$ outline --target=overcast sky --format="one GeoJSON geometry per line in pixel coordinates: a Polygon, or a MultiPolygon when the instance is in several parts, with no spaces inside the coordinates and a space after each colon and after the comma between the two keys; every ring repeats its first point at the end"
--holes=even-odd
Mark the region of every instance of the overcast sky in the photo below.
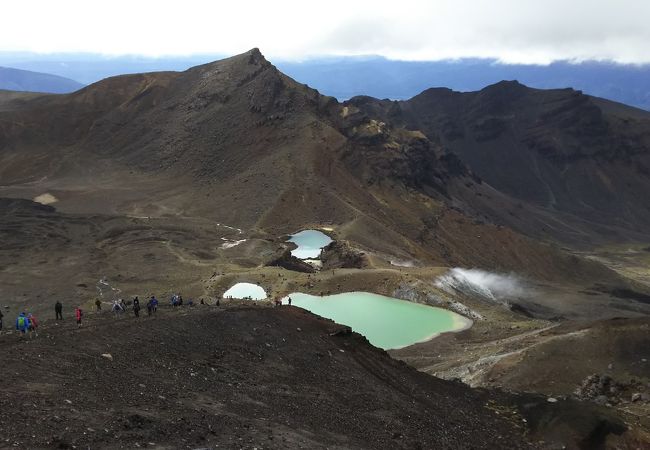
{"type": "Polygon", "coordinates": [[[580,60],[593,59],[632,63],[650,63],[650,0],[401,0],[381,1],[349,0],[297,1],[267,0],[263,1],[137,0],[19,0],[2,2],[0,25],[0,51],[69,52],[87,52],[109,54],[138,54],[152,56],[208,53],[236,54],[258,46],[269,59],[299,59],[327,55],[380,55],[395,59],[414,60],[432,60],[467,57],[488,57],[511,63],[547,63],[560,59],[580,60]]]}

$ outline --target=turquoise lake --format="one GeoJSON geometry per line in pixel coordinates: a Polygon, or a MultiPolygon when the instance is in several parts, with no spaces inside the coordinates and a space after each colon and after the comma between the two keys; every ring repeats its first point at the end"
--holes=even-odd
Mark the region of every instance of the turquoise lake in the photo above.
{"type": "MultiPolygon", "coordinates": [[[[472,322],[463,316],[447,310],[366,292],[352,292],[320,297],[301,293],[291,293],[292,305],[300,307],[341,324],[350,326],[353,330],[366,337],[371,344],[382,349],[397,349],[429,340],[443,332],[456,331],[467,328],[472,322]]],[[[287,304],[286,297],[282,303],[287,304]]]]}
{"type": "Polygon", "coordinates": [[[251,283],[247,283],[238,283],[234,285],[230,288],[223,294],[223,298],[228,298],[230,297],[238,299],[242,299],[250,297],[253,300],[263,300],[267,298],[267,295],[263,288],[257,285],[251,283]]]}
{"type": "Polygon", "coordinates": [[[290,253],[299,259],[318,258],[321,252],[321,249],[331,243],[332,239],[325,234],[317,230],[305,230],[290,236],[289,241],[294,243],[299,247],[290,253]]]}

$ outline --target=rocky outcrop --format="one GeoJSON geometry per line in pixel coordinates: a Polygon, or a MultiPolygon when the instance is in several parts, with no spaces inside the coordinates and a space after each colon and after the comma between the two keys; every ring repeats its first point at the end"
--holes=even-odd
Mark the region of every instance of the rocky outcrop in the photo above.
{"type": "Polygon", "coordinates": [[[288,270],[306,273],[315,273],[316,269],[311,265],[297,258],[291,254],[291,250],[286,250],[279,257],[274,259],[265,265],[269,266],[273,266],[282,267],[288,270]]]}
{"type": "Polygon", "coordinates": [[[645,391],[650,389],[650,385],[646,385],[638,380],[633,379],[627,382],[616,381],[610,375],[604,374],[592,374],[584,379],[582,383],[576,390],[574,394],[578,399],[591,401],[601,405],[617,405],[622,403],[637,402],[650,402],[650,395],[645,391]]]}
{"type": "Polygon", "coordinates": [[[353,248],[348,242],[342,241],[333,241],[322,250],[321,257],[323,264],[323,269],[348,268],[363,268],[367,266],[367,259],[365,254],[353,248]]]}

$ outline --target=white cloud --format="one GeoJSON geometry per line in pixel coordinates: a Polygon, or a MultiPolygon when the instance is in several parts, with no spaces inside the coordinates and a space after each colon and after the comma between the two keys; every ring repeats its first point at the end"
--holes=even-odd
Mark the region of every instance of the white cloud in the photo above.
{"type": "Polygon", "coordinates": [[[491,57],[507,62],[547,63],[559,59],[606,59],[622,62],[650,63],[650,27],[647,22],[650,17],[650,2],[643,0],[404,0],[397,1],[337,0],[314,2],[292,0],[231,2],[196,0],[171,1],[133,0],[94,1],[90,0],[22,0],[3,4],[0,25],[0,51],[73,52],[90,52],[112,54],[172,55],[206,53],[235,54],[257,46],[270,58],[297,59],[327,54],[340,55],[379,54],[390,58],[424,60],[469,57],[491,57]]]}

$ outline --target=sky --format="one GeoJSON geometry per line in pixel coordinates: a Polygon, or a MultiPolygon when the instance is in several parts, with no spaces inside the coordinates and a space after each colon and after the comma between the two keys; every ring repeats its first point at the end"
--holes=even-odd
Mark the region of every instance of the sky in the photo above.
{"type": "Polygon", "coordinates": [[[50,53],[84,52],[111,55],[133,54],[147,56],[162,56],[204,54],[236,55],[257,46],[267,57],[279,60],[300,60],[325,56],[379,55],[398,60],[437,60],[473,57],[493,58],[505,63],[546,64],[558,60],[605,60],[623,63],[650,63],[650,1],[644,0],[346,0],[311,1],[274,0],[221,1],[193,0],[22,0],[3,2],[0,23],[0,51],[50,53]]]}

